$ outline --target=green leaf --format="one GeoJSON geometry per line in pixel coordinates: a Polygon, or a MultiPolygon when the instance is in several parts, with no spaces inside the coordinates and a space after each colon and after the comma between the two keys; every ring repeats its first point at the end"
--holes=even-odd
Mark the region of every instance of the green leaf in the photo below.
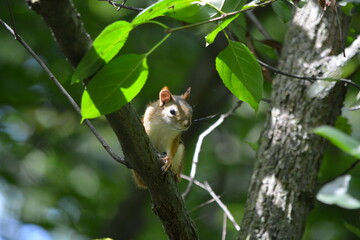
{"type": "Polygon", "coordinates": [[[358,237],[360,238],[360,228],[357,227],[353,225],[346,222],[344,222],[344,226],[350,231],[358,237]]]}
{"type": "Polygon", "coordinates": [[[258,55],[260,58],[269,59],[277,60],[278,58],[276,51],[276,48],[270,46],[259,41],[254,41],[254,47],[256,52],[259,53],[258,55]]]}
{"type": "Polygon", "coordinates": [[[185,7],[185,8],[191,5],[194,0],[162,0],[157,2],[156,2],[145,9],[141,12],[133,19],[132,24],[135,25],[141,24],[149,21],[157,17],[163,16],[168,12],[173,12],[185,7]]]}
{"type": "Polygon", "coordinates": [[[133,25],[125,21],[118,21],[110,25],[105,28],[94,41],[92,47],[79,63],[73,75],[72,80],[72,84],[83,80],[89,77],[98,71],[103,65],[107,63],[116,56],[116,55],[124,45],[127,39],[130,32],[133,28],[133,25]]]}
{"type": "Polygon", "coordinates": [[[259,144],[256,142],[245,141],[247,140],[243,141],[256,152],[259,148],[259,144]]]}
{"type": "Polygon", "coordinates": [[[360,158],[360,142],[348,135],[333,127],[329,126],[321,126],[314,129],[313,132],[325,138],[335,145],[336,146],[344,151],[349,154],[357,158],[360,158]]]}
{"type": "Polygon", "coordinates": [[[223,5],[222,9],[221,10],[227,13],[230,12],[236,11],[242,8],[247,1],[248,0],[226,0],[223,5]]]}
{"type": "Polygon", "coordinates": [[[235,19],[240,15],[240,13],[228,18],[227,18],[217,25],[205,38],[206,42],[206,46],[207,46],[214,42],[215,39],[219,32],[223,30],[235,19]]]}
{"type": "Polygon", "coordinates": [[[350,209],[356,209],[360,208],[360,199],[353,193],[356,193],[360,187],[360,180],[355,178],[350,175],[345,175],[338,178],[322,187],[316,196],[317,200],[318,200],[326,204],[334,204],[343,208],[350,209]]]}
{"type": "Polygon", "coordinates": [[[293,6],[288,2],[284,0],[278,0],[274,2],[271,5],[274,11],[282,20],[282,21],[286,23],[287,22],[292,18],[292,11],[293,6]]]}
{"type": "Polygon", "coordinates": [[[81,107],[82,119],[95,118],[115,111],[119,109],[124,105],[132,100],[140,91],[146,82],[148,74],[148,69],[146,55],[127,54],[116,58],[102,68],[89,83],[82,96],[81,107]]]}
{"type": "Polygon", "coordinates": [[[216,68],[224,84],[237,98],[250,104],[250,106],[255,110],[259,109],[257,108],[262,96],[263,86],[263,78],[261,69],[255,57],[245,45],[239,42],[229,41],[229,45],[221,52],[219,54],[216,59],[216,68]]]}
{"type": "Polygon", "coordinates": [[[351,108],[350,109],[356,110],[360,109],[360,91],[359,91],[354,101],[351,105],[351,108]]]}
{"type": "MultiPolygon", "coordinates": [[[[352,16],[353,14],[353,10],[355,6],[354,5],[351,1],[341,1],[338,3],[342,11],[342,12],[348,16],[352,16]]],[[[355,4],[355,1],[354,2],[355,4]]]]}
{"type": "Polygon", "coordinates": [[[247,41],[247,37],[246,36],[248,32],[247,31],[248,27],[247,26],[247,20],[244,14],[241,14],[233,21],[231,23],[228,27],[228,28],[231,32],[237,38],[239,42],[245,42],[247,41]]]}
{"type": "Polygon", "coordinates": [[[335,128],[349,135],[352,133],[352,127],[349,122],[347,118],[342,116],[338,116],[335,123],[335,128]]]}
{"type": "MultiPolygon", "coordinates": [[[[241,13],[239,13],[220,21],[217,22],[217,26],[205,37],[206,42],[206,46],[210,45],[215,39],[219,32],[223,30],[231,23],[236,19],[238,18],[241,13]]],[[[239,0],[241,1],[235,0],[231,0],[229,1],[225,1],[225,3],[223,7],[227,12],[238,10],[241,8],[245,9],[246,8],[244,5],[246,2],[246,0],[239,0]]]]}
{"type": "Polygon", "coordinates": [[[132,24],[136,25],[144,23],[149,21],[157,17],[164,16],[166,15],[176,19],[188,22],[195,22],[210,18],[218,13],[218,10],[220,10],[225,0],[163,0],[157,2],[145,9],[140,13],[133,19],[132,24]]]}
{"type": "Polygon", "coordinates": [[[92,47],[81,60],[79,64],[77,66],[72,76],[71,81],[72,84],[80,82],[96,73],[105,63],[99,56],[94,48],[95,47],[92,47]]]}
{"type": "Polygon", "coordinates": [[[183,21],[191,23],[198,22],[210,19],[211,18],[220,13],[221,13],[221,9],[224,3],[224,0],[202,0],[200,1],[193,1],[188,7],[184,7],[175,11],[173,11],[166,13],[166,15],[181,21],[183,21]]]}

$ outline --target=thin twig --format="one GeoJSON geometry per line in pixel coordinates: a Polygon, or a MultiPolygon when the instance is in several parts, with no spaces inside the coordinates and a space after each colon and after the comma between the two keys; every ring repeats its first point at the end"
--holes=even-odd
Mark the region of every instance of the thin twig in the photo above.
{"type": "Polygon", "coordinates": [[[252,12],[253,11],[251,11],[245,12],[246,15],[249,19],[255,26],[263,36],[267,39],[272,39],[271,35],[270,35],[260,22],[257,18],[252,12]]]}
{"type": "MultiPolygon", "coordinates": [[[[81,112],[80,108],[75,101],[53,74],[44,62],[32,49],[22,38],[18,33],[0,18],[0,23],[9,31],[14,38],[16,40],[22,45],[39,64],[45,72],[54,83],[61,92],[68,100],[79,115],[81,116],[81,112]]],[[[111,148],[98,132],[88,119],[83,122],[88,126],[90,130],[95,136],[104,148],[114,160],[129,167],[127,161],[119,156],[115,154],[111,148]]]]}
{"type": "MultiPolygon", "coordinates": [[[[9,0],[5,1],[7,2],[7,6],[11,21],[13,30],[14,34],[15,33],[17,32],[16,27],[15,20],[13,15],[13,11],[12,13],[10,5],[9,0]]],[[[15,36],[14,36],[15,38],[17,37],[15,36]]]]}
{"type": "MultiPolygon", "coordinates": [[[[212,198],[207,201],[201,204],[200,204],[197,206],[188,211],[188,213],[190,213],[209,204],[214,202],[216,201],[212,198]]],[[[219,197],[221,197],[220,195],[219,197]]]]}
{"type": "Polygon", "coordinates": [[[354,162],[345,170],[340,174],[326,181],[319,184],[321,186],[322,186],[328,183],[333,181],[338,178],[347,174],[354,168],[356,167],[356,165],[360,163],[360,159],[359,159],[354,162]]]}
{"type": "Polygon", "coordinates": [[[194,122],[197,122],[206,121],[213,118],[217,116],[219,114],[214,114],[212,115],[211,115],[204,117],[196,119],[194,119],[194,122]]]}
{"type": "MultiPolygon", "coordinates": [[[[220,199],[220,197],[215,194],[210,186],[207,182],[201,183],[201,182],[197,180],[193,180],[193,183],[201,188],[205,190],[209,193],[219,206],[224,212],[229,220],[232,222],[236,230],[238,231],[240,230],[240,226],[236,223],[235,219],[226,206],[220,199]]],[[[192,180],[192,178],[183,174],[181,174],[181,178],[182,178],[188,181],[192,180]]]]}
{"type": "Polygon", "coordinates": [[[359,105],[349,108],[349,111],[353,111],[360,110],[360,105],[359,105]]]}
{"type": "Polygon", "coordinates": [[[98,1],[103,1],[107,2],[111,5],[116,8],[117,11],[121,10],[122,8],[138,12],[140,12],[144,9],[142,8],[140,8],[128,6],[125,5],[126,1],[126,0],[121,4],[114,2],[116,1],[108,0],[100,0],[98,1]]]}
{"type": "Polygon", "coordinates": [[[205,180],[204,184],[206,188],[206,189],[209,193],[216,201],[218,204],[222,209],[228,218],[234,225],[237,231],[241,230],[240,229],[240,227],[236,222],[234,218],[226,206],[226,205],[223,204],[218,197],[214,192],[208,183],[205,180]]]}
{"type": "Polygon", "coordinates": [[[349,79],[339,78],[324,77],[306,76],[302,76],[294,74],[289,74],[291,73],[284,72],[261,61],[262,60],[257,59],[257,60],[261,66],[262,66],[269,69],[274,72],[285,76],[297,79],[314,81],[318,80],[333,81],[339,81],[347,83],[355,87],[360,90],[360,85],[356,83],[349,79]]]}
{"type": "Polygon", "coordinates": [[[199,136],[196,146],[192,162],[192,165],[190,175],[191,179],[188,184],[186,189],[182,195],[185,200],[188,196],[191,190],[192,186],[193,185],[196,173],[198,161],[199,161],[199,156],[204,138],[208,135],[215,129],[222,124],[224,120],[230,116],[237,108],[241,106],[242,102],[243,101],[238,101],[232,109],[228,112],[226,114],[222,114],[216,122],[214,123],[207,129],[202,133],[199,136]]]}
{"type": "Polygon", "coordinates": [[[222,240],[225,240],[226,238],[226,234],[227,234],[226,230],[227,226],[227,216],[224,212],[223,217],[223,221],[222,236],[222,240]]]}

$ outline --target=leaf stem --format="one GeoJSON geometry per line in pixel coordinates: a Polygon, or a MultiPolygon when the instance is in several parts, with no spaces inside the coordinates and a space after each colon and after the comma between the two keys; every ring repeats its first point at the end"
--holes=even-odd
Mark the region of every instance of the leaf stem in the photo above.
{"type": "Polygon", "coordinates": [[[226,13],[222,11],[222,10],[218,8],[214,5],[208,2],[206,2],[206,6],[207,5],[212,8],[214,9],[219,13],[223,15],[223,14],[227,14],[226,13]]]}
{"type": "Polygon", "coordinates": [[[257,0],[253,0],[253,1],[247,4],[240,9],[241,10],[231,12],[229,13],[225,13],[220,16],[212,18],[209,19],[204,21],[191,24],[179,27],[173,28],[168,29],[166,32],[170,33],[176,31],[194,27],[210,23],[222,20],[228,17],[247,11],[254,9],[254,8],[264,6],[276,1],[277,0],[267,0],[261,1],[257,0]]]}
{"type": "Polygon", "coordinates": [[[162,38],[153,48],[148,51],[145,55],[147,57],[154,51],[164,42],[171,36],[171,33],[167,33],[165,36],[165,37],[162,38]]]}
{"type": "Polygon", "coordinates": [[[150,20],[151,21],[147,21],[145,22],[140,24],[140,25],[143,24],[148,23],[152,23],[160,26],[166,29],[167,31],[169,28],[169,27],[162,23],[158,21],[150,20]]]}

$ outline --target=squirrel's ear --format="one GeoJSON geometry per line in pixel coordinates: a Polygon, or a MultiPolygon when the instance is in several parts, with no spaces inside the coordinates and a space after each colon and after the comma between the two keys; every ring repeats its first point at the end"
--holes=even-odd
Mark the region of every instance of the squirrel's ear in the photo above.
{"type": "Polygon", "coordinates": [[[165,86],[166,87],[163,87],[159,94],[160,106],[163,106],[172,99],[172,95],[169,89],[165,86]]]}
{"type": "Polygon", "coordinates": [[[190,96],[191,88],[190,86],[186,91],[181,97],[185,100],[188,100],[190,96]]]}

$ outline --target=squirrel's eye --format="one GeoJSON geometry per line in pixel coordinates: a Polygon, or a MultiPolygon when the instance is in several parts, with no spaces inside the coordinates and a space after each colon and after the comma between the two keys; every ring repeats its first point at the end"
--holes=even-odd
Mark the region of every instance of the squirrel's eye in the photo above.
{"type": "Polygon", "coordinates": [[[170,114],[174,116],[175,116],[176,112],[175,109],[171,108],[170,110],[170,114]]]}

